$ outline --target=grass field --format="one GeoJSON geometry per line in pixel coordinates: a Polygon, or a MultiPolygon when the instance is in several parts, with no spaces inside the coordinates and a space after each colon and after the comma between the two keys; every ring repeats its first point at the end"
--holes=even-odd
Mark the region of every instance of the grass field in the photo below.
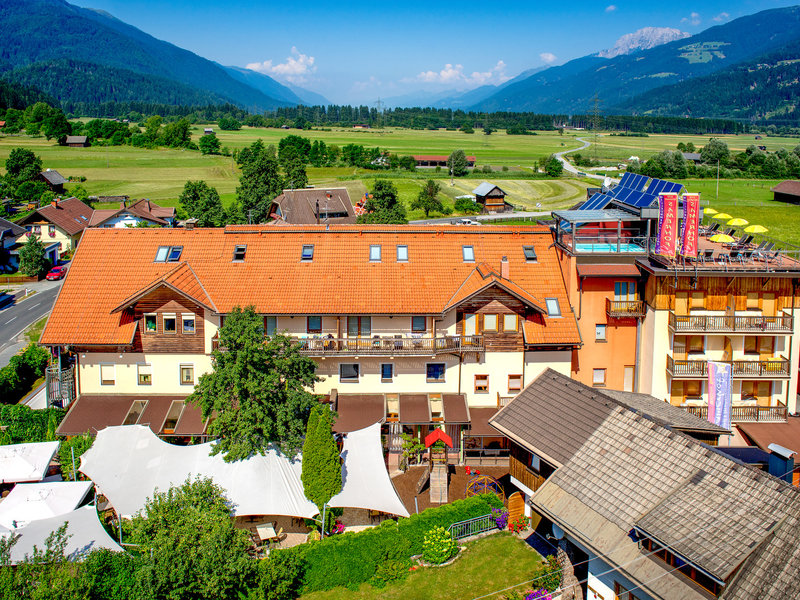
{"type": "MultiPolygon", "coordinates": [[[[421,569],[411,573],[404,581],[378,589],[363,583],[357,591],[338,588],[324,592],[316,592],[302,596],[300,600],[333,600],[344,598],[352,600],[468,600],[534,578],[541,564],[541,557],[523,541],[508,533],[500,533],[468,544],[463,556],[447,567],[421,569]]],[[[494,599],[500,598],[502,594],[487,596],[494,599]]],[[[526,589],[521,585],[520,590],[526,589]]]]}

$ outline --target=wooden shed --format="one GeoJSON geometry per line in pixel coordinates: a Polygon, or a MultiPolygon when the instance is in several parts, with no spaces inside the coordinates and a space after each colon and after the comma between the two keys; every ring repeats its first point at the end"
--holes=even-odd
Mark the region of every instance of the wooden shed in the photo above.
{"type": "Polygon", "coordinates": [[[506,192],[494,184],[487,182],[483,182],[471,192],[475,195],[476,201],[484,207],[484,212],[492,213],[513,211],[513,206],[505,200],[506,192]]]}

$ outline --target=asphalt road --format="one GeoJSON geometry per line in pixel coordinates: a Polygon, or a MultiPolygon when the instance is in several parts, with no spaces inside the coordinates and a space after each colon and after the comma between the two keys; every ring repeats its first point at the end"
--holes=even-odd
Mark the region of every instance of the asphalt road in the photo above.
{"type": "Polygon", "coordinates": [[[554,156],[563,164],[564,170],[574,175],[578,175],[579,172],[584,174],[579,176],[597,180],[601,182],[605,180],[606,174],[598,174],[581,171],[563,157],[566,154],[576,152],[588,148],[591,144],[590,142],[582,138],[576,138],[576,140],[580,141],[584,144],[579,148],[557,152],[554,156]]]}
{"type": "Polygon", "coordinates": [[[25,329],[45,316],[51,311],[56,297],[61,287],[61,281],[56,282],[47,282],[48,285],[37,284],[37,287],[42,286],[35,294],[24,300],[9,305],[0,310],[0,367],[4,366],[18,348],[17,338],[25,329]]]}

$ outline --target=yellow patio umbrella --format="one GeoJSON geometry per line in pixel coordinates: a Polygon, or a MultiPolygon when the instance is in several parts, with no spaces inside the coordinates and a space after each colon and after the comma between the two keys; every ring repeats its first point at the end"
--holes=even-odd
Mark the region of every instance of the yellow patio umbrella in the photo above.
{"type": "Polygon", "coordinates": [[[726,234],[720,233],[721,234],[716,234],[710,237],[710,241],[718,243],[730,243],[735,241],[732,236],[726,234]]]}
{"type": "Polygon", "coordinates": [[[707,215],[713,215],[718,213],[718,211],[710,207],[703,209],[704,214],[707,215]]]}
{"type": "Polygon", "coordinates": [[[734,218],[727,222],[728,225],[738,227],[748,225],[749,223],[748,221],[742,218],[734,218]]]}
{"type": "Polygon", "coordinates": [[[768,232],[768,228],[758,224],[754,224],[749,226],[744,229],[745,232],[750,233],[758,234],[759,233],[764,233],[768,232]]]}
{"type": "Polygon", "coordinates": [[[723,220],[727,221],[733,218],[732,216],[726,213],[716,213],[712,218],[712,219],[717,220],[723,220]]]}

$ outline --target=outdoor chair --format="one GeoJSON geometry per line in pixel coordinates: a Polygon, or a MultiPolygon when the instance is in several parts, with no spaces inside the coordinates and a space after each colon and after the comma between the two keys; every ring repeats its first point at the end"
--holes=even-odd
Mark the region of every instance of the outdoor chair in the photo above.
{"type": "Polygon", "coordinates": [[[700,258],[704,264],[705,263],[713,262],[714,250],[712,249],[703,249],[700,258]]]}
{"type": "Polygon", "coordinates": [[[715,223],[709,227],[705,228],[700,231],[700,234],[705,236],[709,236],[716,232],[720,227],[720,223],[715,223]]]}
{"type": "Polygon", "coordinates": [[[731,249],[729,253],[728,258],[730,262],[736,261],[740,263],[740,264],[744,264],[742,253],[739,249],[731,249]]]}

